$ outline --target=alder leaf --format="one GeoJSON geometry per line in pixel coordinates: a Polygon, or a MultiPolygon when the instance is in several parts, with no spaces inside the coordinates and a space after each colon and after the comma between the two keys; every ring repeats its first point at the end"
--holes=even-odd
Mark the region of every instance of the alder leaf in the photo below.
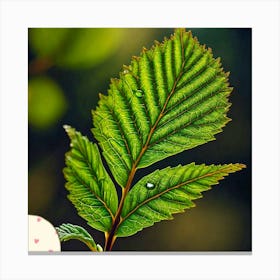
{"type": "Polygon", "coordinates": [[[129,176],[139,168],[145,167],[165,158],[215,139],[214,135],[222,131],[222,127],[230,120],[226,115],[230,105],[227,98],[233,89],[229,87],[228,74],[224,72],[219,59],[214,59],[211,50],[200,45],[197,39],[183,29],[178,29],[170,38],[161,43],[156,42],[150,50],[144,49],[139,57],[133,57],[130,65],[125,67],[119,79],[112,79],[107,96],[101,94],[98,108],[92,112],[94,128],[92,130],[95,137],[99,142],[106,160],[114,177],[120,186],[125,187],[128,183],[129,176]]]}
{"type": "Polygon", "coordinates": [[[66,168],[64,168],[64,174],[67,181],[66,188],[69,192],[68,198],[74,205],[78,211],[78,214],[86,220],[90,226],[101,231],[105,232],[109,231],[112,225],[112,220],[117,210],[118,204],[118,199],[115,186],[105,169],[103,165],[97,145],[90,142],[87,137],[83,136],[72,127],[65,125],[64,127],[71,140],[71,150],[66,155],[66,168]]]}
{"type": "Polygon", "coordinates": [[[97,246],[91,235],[83,228],[82,227],[77,225],[73,225],[69,223],[65,224],[63,224],[56,228],[60,241],[67,241],[73,239],[79,240],[80,241],[84,243],[93,251],[98,251],[97,246]]]}
{"type": "Polygon", "coordinates": [[[156,222],[173,219],[172,214],[179,213],[196,205],[191,201],[202,197],[201,192],[211,189],[212,185],[218,184],[218,181],[222,179],[229,174],[240,170],[246,166],[242,164],[208,165],[196,165],[192,163],[187,165],[174,167],[175,168],[168,167],[162,170],[157,170],[141,179],[132,189],[128,194],[125,200],[121,215],[121,219],[116,232],[116,237],[123,237],[132,235],[145,228],[151,226],[156,222]]]}

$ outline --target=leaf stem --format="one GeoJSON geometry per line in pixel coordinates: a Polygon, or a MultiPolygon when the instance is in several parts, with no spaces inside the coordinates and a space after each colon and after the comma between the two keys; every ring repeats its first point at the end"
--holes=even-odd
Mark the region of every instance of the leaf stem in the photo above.
{"type": "Polygon", "coordinates": [[[124,202],[126,196],[129,190],[136,172],[136,165],[138,164],[134,164],[132,167],[127,183],[125,187],[122,192],[122,196],[120,202],[116,215],[113,221],[113,224],[111,230],[107,236],[105,234],[105,240],[106,238],[105,245],[105,251],[111,251],[115,241],[117,237],[116,238],[115,233],[119,224],[120,221],[120,217],[124,202]]]}

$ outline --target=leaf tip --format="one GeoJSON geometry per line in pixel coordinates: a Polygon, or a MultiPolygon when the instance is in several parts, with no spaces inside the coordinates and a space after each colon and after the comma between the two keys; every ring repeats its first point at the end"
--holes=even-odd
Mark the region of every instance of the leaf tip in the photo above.
{"type": "Polygon", "coordinates": [[[247,166],[246,165],[241,163],[237,163],[236,165],[239,169],[239,170],[247,168],[247,166]]]}
{"type": "Polygon", "coordinates": [[[64,130],[65,130],[69,137],[70,138],[72,138],[75,134],[75,129],[73,128],[69,125],[63,125],[64,130]]]}
{"type": "Polygon", "coordinates": [[[65,130],[66,131],[72,128],[71,127],[71,126],[66,124],[64,125],[63,126],[63,127],[65,130]]]}
{"type": "Polygon", "coordinates": [[[225,165],[228,170],[227,172],[229,173],[233,173],[237,171],[239,171],[248,167],[244,164],[242,163],[231,163],[227,165],[225,165]]]}

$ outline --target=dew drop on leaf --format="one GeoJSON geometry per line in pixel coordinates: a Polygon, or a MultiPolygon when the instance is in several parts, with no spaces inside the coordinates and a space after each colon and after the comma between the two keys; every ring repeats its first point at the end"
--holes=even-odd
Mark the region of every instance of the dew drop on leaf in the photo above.
{"type": "Polygon", "coordinates": [[[155,184],[148,182],[147,181],[146,186],[148,189],[153,189],[155,186],[155,184]]]}
{"type": "Polygon", "coordinates": [[[135,90],[134,92],[137,97],[142,97],[143,95],[143,91],[141,90],[135,90]]]}

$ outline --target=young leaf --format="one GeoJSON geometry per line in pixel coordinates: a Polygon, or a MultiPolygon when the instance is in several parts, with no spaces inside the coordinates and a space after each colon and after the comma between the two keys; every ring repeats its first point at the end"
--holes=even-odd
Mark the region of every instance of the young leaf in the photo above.
{"type": "Polygon", "coordinates": [[[66,167],[64,170],[64,174],[67,181],[66,188],[70,193],[68,197],[78,211],[78,214],[86,220],[90,226],[101,231],[106,232],[110,230],[112,224],[112,220],[116,212],[118,205],[118,199],[115,187],[104,167],[101,160],[99,151],[96,144],[91,143],[87,138],[69,126],[63,126],[71,139],[71,148],[70,152],[66,153],[66,167]]]}
{"type": "Polygon", "coordinates": [[[70,224],[69,223],[67,224],[63,224],[58,227],[56,227],[57,232],[59,236],[60,241],[67,241],[72,239],[76,239],[84,243],[93,251],[98,251],[97,245],[96,244],[91,235],[83,228],[79,226],[70,224]]]}
{"type": "Polygon", "coordinates": [[[202,197],[201,192],[208,190],[220,180],[229,174],[242,169],[246,166],[241,164],[211,165],[207,166],[203,164],[198,166],[192,163],[185,166],[178,166],[174,168],[169,167],[162,170],[157,170],[141,179],[132,189],[128,194],[125,200],[121,215],[121,219],[116,232],[116,237],[123,237],[132,235],[146,227],[152,226],[157,221],[173,219],[172,214],[182,212],[186,209],[196,206],[192,200],[202,197]]]}
{"type": "Polygon", "coordinates": [[[226,115],[230,105],[228,97],[232,90],[228,83],[228,74],[223,72],[219,59],[214,59],[210,50],[200,45],[197,39],[193,37],[191,33],[178,28],[173,36],[161,44],[157,43],[149,50],[144,49],[139,57],[133,57],[131,64],[120,75],[120,79],[112,79],[108,93],[108,96],[100,95],[99,107],[93,112],[93,133],[102,148],[104,156],[117,182],[124,188],[129,182],[130,174],[134,174],[136,169],[145,167],[165,158],[215,139],[214,135],[222,131],[222,127],[230,120],[226,115]]]}

